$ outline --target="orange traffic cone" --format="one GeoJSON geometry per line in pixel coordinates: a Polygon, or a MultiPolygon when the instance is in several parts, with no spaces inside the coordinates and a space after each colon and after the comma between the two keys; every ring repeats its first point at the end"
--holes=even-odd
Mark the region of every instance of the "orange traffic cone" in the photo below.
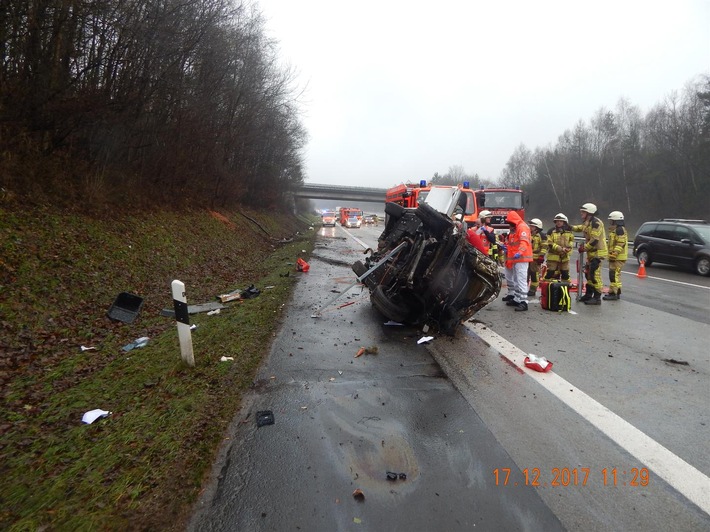
{"type": "Polygon", "coordinates": [[[645,261],[641,260],[640,263],[639,269],[637,275],[638,278],[646,278],[647,276],[645,266],[645,261]]]}

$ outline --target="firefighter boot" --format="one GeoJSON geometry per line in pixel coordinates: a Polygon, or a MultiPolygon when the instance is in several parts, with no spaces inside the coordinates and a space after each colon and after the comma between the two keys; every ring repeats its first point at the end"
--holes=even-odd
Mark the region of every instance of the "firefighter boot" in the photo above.
{"type": "Polygon", "coordinates": [[[535,296],[537,289],[537,287],[535,287],[531,286],[527,294],[529,297],[535,296]]]}
{"type": "Polygon", "coordinates": [[[617,300],[619,299],[617,294],[612,292],[607,293],[609,294],[604,295],[602,299],[605,300],[617,300]]]}
{"type": "Polygon", "coordinates": [[[594,290],[592,298],[584,302],[586,306],[587,305],[601,305],[602,302],[601,297],[601,293],[595,290],[594,290]]]}
{"type": "Polygon", "coordinates": [[[594,294],[594,289],[590,283],[587,283],[586,286],[585,294],[581,297],[580,296],[579,301],[587,303],[586,302],[592,299],[592,295],[594,294]]]}

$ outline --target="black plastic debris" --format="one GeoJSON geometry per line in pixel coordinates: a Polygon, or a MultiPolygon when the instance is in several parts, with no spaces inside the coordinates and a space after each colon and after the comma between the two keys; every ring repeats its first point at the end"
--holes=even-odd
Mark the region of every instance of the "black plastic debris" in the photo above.
{"type": "Polygon", "coordinates": [[[690,363],[686,361],[673,359],[672,358],[670,359],[661,359],[665,362],[673,364],[683,365],[688,366],[689,364],[690,363]]]}
{"type": "Polygon", "coordinates": [[[399,479],[402,480],[406,480],[407,476],[406,473],[399,473],[388,471],[386,473],[386,477],[388,481],[395,481],[399,479]]]}
{"type": "Polygon", "coordinates": [[[138,315],[143,305],[143,298],[131,293],[125,292],[121,292],[117,297],[107,313],[107,315],[110,319],[123,322],[129,324],[133,322],[138,315]]]}
{"type": "Polygon", "coordinates": [[[256,297],[260,294],[260,290],[256,288],[255,287],[254,285],[250,285],[249,287],[242,291],[241,296],[242,299],[248,299],[256,297]]]}
{"type": "Polygon", "coordinates": [[[260,427],[267,425],[273,425],[275,422],[273,411],[269,410],[263,411],[257,411],[256,418],[257,426],[260,427]]]}

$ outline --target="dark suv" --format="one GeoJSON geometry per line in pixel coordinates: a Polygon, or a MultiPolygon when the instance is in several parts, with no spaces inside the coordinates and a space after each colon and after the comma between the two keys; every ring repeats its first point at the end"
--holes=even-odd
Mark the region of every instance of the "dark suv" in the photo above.
{"type": "Polygon", "coordinates": [[[670,264],[694,269],[700,275],[710,275],[710,224],[704,220],[668,219],[663,219],[656,221],[644,223],[637,232],[634,241],[633,253],[639,263],[644,262],[647,267],[656,262],[670,264]]]}

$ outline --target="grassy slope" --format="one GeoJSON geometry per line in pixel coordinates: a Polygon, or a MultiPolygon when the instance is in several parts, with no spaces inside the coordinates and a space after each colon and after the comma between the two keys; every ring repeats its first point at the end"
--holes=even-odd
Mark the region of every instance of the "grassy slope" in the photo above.
{"type": "Polygon", "coordinates": [[[247,389],[276,329],[280,308],[288,299],[296,274],[293,263],[312,248],[312,231],[293,217],[254,212],[226,213],[227,221],[204,211],[183,213],[157,212],[96,217],[47,209],[0,205],[0,385],[0,529],[35,529],[47,524],[50,529],[180,529],[184,525],[225,429],[239,407],[241,394],[247,389]],[[182,364],[174,320],[159,316],[160,309],[172,307],[170,284],[174,278],[185,282],[189,304],[211,301],[219,294],[254,284],[263,291],[258,298],[232,303],[219,316],[192,315],[196,368],[182,364]],[[146,303],[134,324],[114,323],[105,316],[110,305],[121,291],[137,293],[146,303]],[[84,412],[96,408],[113,411],[113,415],[89,425],[80,423],[84,412]],[[120,348],[142,335],[151,338],[147,347],[126,353],[120,348]],[[234,356],[234,362],[219,362],[222,356],[234,356]],[[82,352],[80,345],[94,346],[98,349],[82,352]],[[266,232],[243,215],[253,218],[266,232]]]}

